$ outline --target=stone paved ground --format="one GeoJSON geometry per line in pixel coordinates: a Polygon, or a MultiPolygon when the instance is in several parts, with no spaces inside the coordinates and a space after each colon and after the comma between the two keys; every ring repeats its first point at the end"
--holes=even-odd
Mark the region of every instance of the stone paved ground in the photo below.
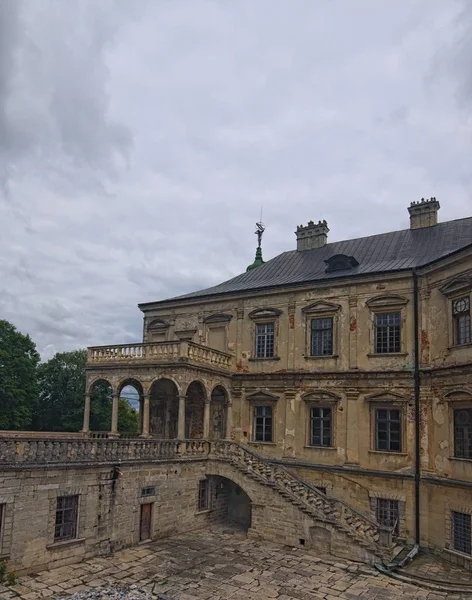
{"type": "Polygon", "coordinates": [[[170,598],[181,600],[223,600],[227,599],[262,600],[277,598],[281,600],[316,600],[363,599],[378,600],[397,599],[458,600],[471,596],[433,592],[390,579],[367,566],[327,556],[318,557],[314,551],[246,540],[244,535],[223,527],[216,527],[209,530],[199,531],[142,545],[119,552],[111,557],[91,559],[83,563],[23,577],[13,589],[0,589],[0,598],[10,599],[16,596],[24,600],[37,600],[59,596],[107,584],[127,586],[137,584],[157,594],[164,594],[170,598]]]}
{"type": "Polygon", "coordinates": [[[456,584],[462,582],[472,586],[472,572],[463,569],[435,558],[429,555],[420,555],[407,567],[403,571],[409,574],[427,578],[431,580],[452,582],[456,584]]]}

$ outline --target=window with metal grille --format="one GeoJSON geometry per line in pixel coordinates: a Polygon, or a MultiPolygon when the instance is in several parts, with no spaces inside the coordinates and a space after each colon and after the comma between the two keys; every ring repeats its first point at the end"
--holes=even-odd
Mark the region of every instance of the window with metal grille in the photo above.
{"type": "Polygon", "coordinates": [[[330,447],[332,444],[332,409],[325,407],[311,407],[310,446],[325,446],[330,447]]]}
{"type": "Polygon", "coordinates": [[[453,326],[454,332],[454,344],[460,345],[471,343],[471,327],[470,304],[470,296],[466,296],[461,298],[453,300],[452,305],[453,326]]]}
{"type": "Polygon", "coordinates": [[[333,317],[328,318],[317,318],[311,320],[311,341],[310,352],[311,356],[328,356],[333,354],[333,317]]]}
{"type": "Polygon", "coordinates": [[[400,336],[400,312],[377,313],[375,316],[375,353],[397,353],[401,351],[400,336]]]}
{"type": "Polygon", "coordinates": [[[257,358],[270,358],[274,357],[274,322],[269,323],[256,323],[256,347],[255,349],[257,358]]]}
{"type": "Polygon", "coordinates": [[[399,409],[379,408],[375,411],[376,422],[375,427],[376,450],[382,451],[401,452],[401,415],[399,409]]]}
{"type": "Polygon", "coordinates": [[[57,497],[56,510],[56,517],[54,541],[64,541],[76,538],[77,534],[78,503],[79,497],[78,495],[73,495],[69,496],[57,497]]]}
{"type": "Polygon", "coordinates": [[[142,497],[153,496],[155,495],[155,487],[143,487],[141,491],[141,495],[142,497]]]}
{"type": "Polygon", "coordinates": [[[376,516],[378,524],[391,528],[395,534],[398,535],[399,527],[399,500],[385,499],[377,498],[377,505],[376,516]]]}
{"type": "Polygon", "coordinates": [[[472,515],[453,511],[452,514],[452,528],[453,546],[455,550],[471,555],[472,552],[471,545],[471,516],[472,515]]]}
{"type": "Polygon", "coordinates": [[[262,442],[273,442],[273,411],[272,406],[261,405],[263,406],[254,406],[254,440],[262,442]]]}
{"type": "Polygon", "coordinates": [[[458,409],[454,410],[454,456],[460,458],[472,458],[472,408],[468,408],[466,409],[458,409]]]}
{"type": "Polygon", "coordinates": [[[198,498],[198,510],[205,510],[209,509],[209,481],[206,479],[199,481],[198,498]]]}

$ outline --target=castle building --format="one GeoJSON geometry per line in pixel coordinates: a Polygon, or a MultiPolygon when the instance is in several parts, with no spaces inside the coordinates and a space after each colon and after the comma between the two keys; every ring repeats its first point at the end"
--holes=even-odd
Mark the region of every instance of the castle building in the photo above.
{"type": "Polygon", "coordinates": [[[472,217],[438,223],[439,202],[434,198],[410,204],[410,229],[329,244],[327,221],[296,227],[296,247],[264,263],[259,240],[255,261],[246,272],[216,286],[179,297],[138,305],[143,314],[143,343],[89,348],[83,434],[118,439],[118,400],[124,387],[131,385],[139,392],[141,436],[143,440],[232,440],[265,460],[266,464],[281,466],[326,498],[336,499],[391,531],[399,542],[424,546],[470,568],[472,561],[472,343],[471,320],[472,269],[472,217]],[[93,409],[93,388],[100,381],[108,381],[113,391],[112,430],[105,434],[90,433],[90,414],[93,409]]]}

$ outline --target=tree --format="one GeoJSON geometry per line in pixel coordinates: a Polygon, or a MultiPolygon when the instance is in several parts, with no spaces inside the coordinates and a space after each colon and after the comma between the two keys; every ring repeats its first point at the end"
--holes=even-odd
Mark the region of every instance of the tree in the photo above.
{"type": "Polygon", "coordinates": [[[37,367],[39,360],[39,355],[33,342],[29,336],[21,334],[12,324],[4,320],[0,320],[0,429],[22,430],[30,426],[32,418],[32,411],[37,401],[39,392],[36,374],[37,367]]]}
{"type": "MultiPolygon", "coordinates": [[[[75,432],[80,430],[83,425],[83,413],[85,400],[87,351],[82,349],[70,352],[58,353],[47,362],[40,365],[38,369],[38,377],[40,388],[40,400],[35,411],[33,425],[36,430],[45,431],[64,431],[75,432]]],[[[109,431],[111,427],[112,402],[112,391],[110,385],[105,381],[99,381],[94,385],[91,395],[90,427],[92,431],[109,431]]],[[[118,416],[119,431],[134,433],[138,433],[138,414],[125,399],[120,398],[118,416]]]]}

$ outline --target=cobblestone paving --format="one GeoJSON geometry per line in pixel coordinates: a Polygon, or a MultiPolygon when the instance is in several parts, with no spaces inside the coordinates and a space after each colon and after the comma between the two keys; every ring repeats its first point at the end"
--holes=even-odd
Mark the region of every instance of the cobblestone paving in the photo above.
{"type": "Polygon", "coordinates": [[[472,586],[472,572],[470,572],[439,560],[429,555],[420,555],[407,567],[403,571],[414,576],[425,577],[432,581],[445,581],[457,584],[461,582],[472,586]]]}
{"type": "Polygon", "coordinates": [[[156,594],[179,600],[224,600],[228,599],[261,600],[314,600],[363,599],[380,600],[395,599],[460,600],[471,596],[433,592],[390,579],[367,566],[327,556],[317,556],[315,552],[299,548],[292,548],[247,540],[243,534],[221,527],[187,534],[142,545],[116,553],[113,557],[94,558],[82,563],[21,578],[14,588],[0,588],[0,598],[10,599],[16,597],[26,600],[36,600],[69,594],[104,585],[137,585],[156,594]]]}

